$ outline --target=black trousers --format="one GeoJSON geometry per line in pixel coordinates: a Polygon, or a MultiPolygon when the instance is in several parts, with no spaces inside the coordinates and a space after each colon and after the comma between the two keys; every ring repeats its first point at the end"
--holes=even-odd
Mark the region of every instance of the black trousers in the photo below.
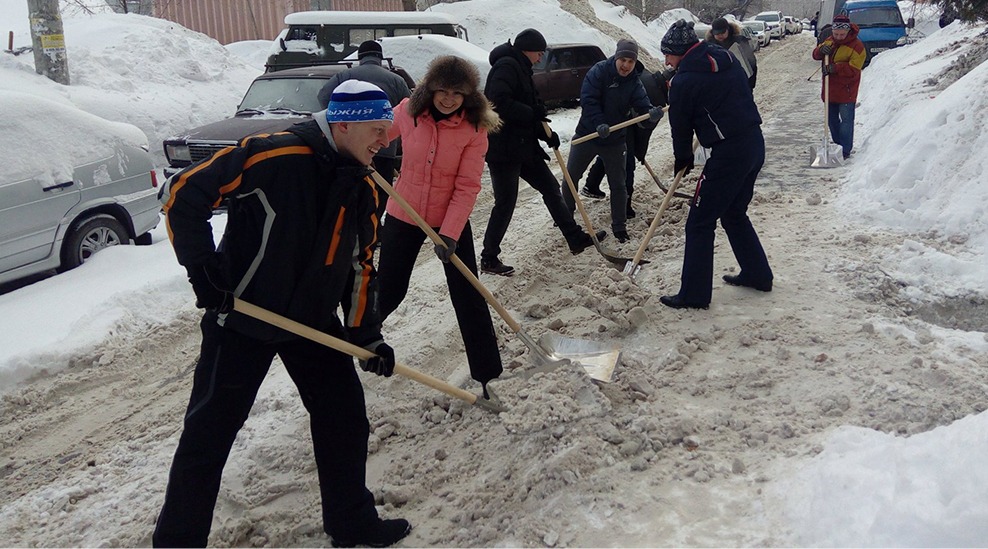
{"type": "MultiPolygon", "coordinates": [[[[483,384],[499,376],[503,369],[497,341],[488,307],[484,298],[451,262],[443,264],[451,300],[463,340],[472,378],[483,384]]],[[[417,256],[428,236],[419,227],[389,216],[381,231],[381,245],[378,270],[379,300],[382,318],[386,318],[401,304],[407,293],[411,276],[417,256]]],[[[456,254],[473,274],[477,275],[477,266],[470,225],[468,221],[457,243],[456,254]]]]}
{"type": "MultiPolygon", "coordinates": [[[[627,198],[630,200],[633,194],[634,186],[634,176],[636,168],[636,159],[634,155],[636,144],[635,132],[628,128],[626,135],[626,147],[627,151],[626,160],[626,174],[625,183],[627,191],[627,198]]],[[[595,190],[600,191],[600,186],[606,173],[603,159],[598,157],[588,172],[585,187],[595,190]]]]}
{"type": "Polygon", "coordinates": [[[747,208],[753,196],[754,184],[765,158],[764,138],[757,125],[750,132],[714,145],[700,177],[685,226],[686,239],[684,261],[679,295],[689,304],[709,304],[712,293],[715,233],[717,220],[720,219],[740,268],[739,276],[754,283],[771,282],[773,277],[765,252],[747,214],[747,208]]]}
{"type": "Polygon", "coordinates": [[[301,339],[277,344],[266,344],[218,325],[215,313],[207,312],[201,322],[203,340],[183,429],[170,471],[164,505],[159,515],[152,539],[154,547],[202,547],[206,545],[223,469],[237,434],[247,418],[259,388],[275,355],[279,355],[293,381],[308,412],[320,487],[324,528],[330,536],[347,537],[368,527],[377,519],[373,496],[365,484],[367,445],[369,433],[363,390],[351,357],[316,343],[301,339]]]}
{"type": "Polygon", "coordinates": [[[483,259],[496,259],[501,252],[500,246],[512,218],[516,204],[519,190],[519,179],[523,179],[542,195],[542,199],[552,218],[568,242],[577,237],[583,231],[575,222],[573,214],[564,204],[560,190],[560,184],[544,160],[540,158],[522,162],[488,162],[495,201],[484,237],[482,255],[483,259]]]}

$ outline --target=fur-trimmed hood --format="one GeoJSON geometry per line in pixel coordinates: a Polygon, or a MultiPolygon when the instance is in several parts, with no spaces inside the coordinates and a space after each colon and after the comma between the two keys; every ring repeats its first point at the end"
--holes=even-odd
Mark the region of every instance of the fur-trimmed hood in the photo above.
{"type": "Polygon", "coordinates": [[[433,91],[440,89],[459,89],[464,95],[464,101],[461,109],[465,119],[476,127],[485,129],[490,132],[496,131],[502,122],[481,89],[479,72],[473,64],[457,56],[448,55],[435,58],[429,65],[426,75],[413,91],[409,101],[409,112],[413,119],[427,111],[433,100],[433,91]]]}

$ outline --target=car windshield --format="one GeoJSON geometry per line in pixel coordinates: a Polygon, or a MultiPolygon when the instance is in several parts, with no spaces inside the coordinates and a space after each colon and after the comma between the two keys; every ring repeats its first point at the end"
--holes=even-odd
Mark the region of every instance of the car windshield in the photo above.
{"type": "Polygon", "coordinates": [[[253,110],[265,112],[277,110],[288,110],[306,114],[322,110],[318,100],[318,92],[328,80],[321,78],[275,78],[254,80],[239,107],[238,112],[253,110]]]}
{"type": "Polygon", "coordinates": [[[760,14],[755,16],[755,20],[759,21],[763,21],[778,22],[780,19],[777,14],[760,14]]]}
{"type": "Polygon", "coordinates": [[[903,27],[903,22],[900,11],[897,7],[883,7],[879,8],[872,8],[850,11],[850,20],[861,28],[890,27],[903,27]]]}
{"type": "Polygon", "coordinates": [[[745,22],[743,25],[746,27],[756,31],[764,31],[765,27],[764,22],[760,21],[753,21],[751,22],[745,22]]]}

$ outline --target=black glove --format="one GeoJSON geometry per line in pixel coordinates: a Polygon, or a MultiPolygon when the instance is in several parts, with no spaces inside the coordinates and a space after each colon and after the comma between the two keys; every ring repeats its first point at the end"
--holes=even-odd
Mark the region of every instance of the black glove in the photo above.
{"type": "Polygon", "coordinates": [[[533,107],[532,106],[534,118],[537,121],[547,120],[547,112],[544,105],[541,102],[533,107]]]}
{"type": "Polygon", "coordinates": [[[377,355],[365,361],[361,360],[358,361],[360,366],[363,371],[373,373],[380,376],[389,377],[393,374],[395,366],[395,354],[393,348],[391,347],[382,340],[377,341],[363,347],[366,350],[377,355]]]}
{"type": "Polygon", "coordinates": [[[828,44],[823,44],[818,50],[820,55],[823,56],[831,55],[833,51],[832,45],[828,44]]]}
{"type": "Polygon", "coordinates": [[[662,118],[664,114],[663,108],[659,107],[652,107],[648,112],[649,116],[648,121],[654,124],[659,122],[662,118]]]}
{"type": "Polygon", "coordinates": [[[687,159],[676,159],[675,161],[674,174],[678,174],[681,170],[685,169],[684,176],[689,174],[695,166],[694,163],[694,158],[692,155],[687,159]]]}
{"type": "Polygon", "coordinates": [[[831,75],[836,73],[836,69],[835,65],[831,64],[827,65],[822,66],[822,75],[827,76],[827,75],[831,75]]]}
{"type": "Polygon", "coordinates": [[[606,124],[601,124],[597,126],[596,131],[600,138],[605,139],[610,135],[610,127],[606,124]]]}
{"type": "Polygon", "coordinates": [[[439,235],[445,244],[445,247],[435,243],[434,249],[437,257],[444,263],[448,263],[455,252],[457,245],[457,241],[445,235],[439,235]]]}
{"type": "Polygon", "coordinates": [[[218,313],[229,313],[234,307],[234,295],[229,289],[231,285],[216,260],[205,264],[187,266],[188,277],[196,297],[196,307],[209,310],[214,310],[218,313]]]}
{"type": "Polygon", "coordinates": [[[560,145],[560,140],[558,134],[553,130],[551,134],[546,140],[546,142],[549,147],[553,149],[558,149],[560,145]]]}

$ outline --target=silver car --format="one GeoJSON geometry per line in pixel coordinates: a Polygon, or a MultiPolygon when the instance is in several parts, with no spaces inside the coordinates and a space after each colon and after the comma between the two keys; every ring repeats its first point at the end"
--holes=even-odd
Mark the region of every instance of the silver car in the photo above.
{"type": "Polygon", "coordinates": [[[4,155],[7,160],[0,166],[0,283],[56,269],[67,270],[78,266],[100,250],[113,245],[131,243],[148,244],[152,241],[149,232],[158,224],[160,205],[157,200],[157,182],[145,134],[132,125],[108,121],[61,103],[18,92],[0,91],[0,110],[6,113],[0,120],[0,130],[6,134],[23,136],[4,155]]]}

